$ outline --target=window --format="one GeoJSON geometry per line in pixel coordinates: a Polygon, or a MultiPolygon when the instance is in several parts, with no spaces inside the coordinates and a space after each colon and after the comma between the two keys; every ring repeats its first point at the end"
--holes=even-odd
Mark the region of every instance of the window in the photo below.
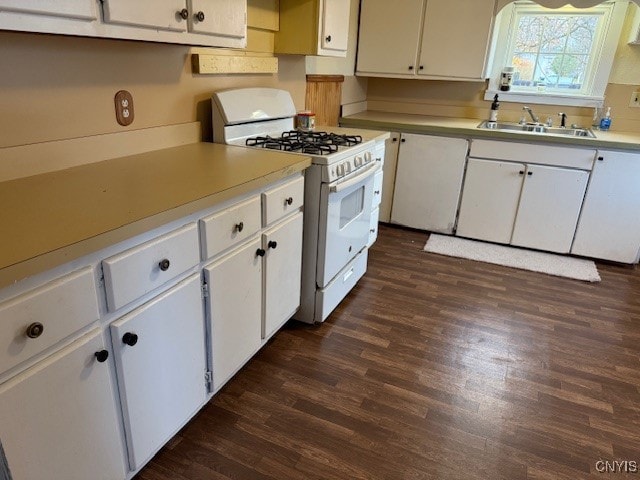
{"type": "Polygon", "coordinates": [[[504,8],[498,16],[496,33],[494,39],[494,53],[490,84],[485,98],[490,100],[496,92],[505,100],[564,105],[595,106],[601,105],[627,6],[613,0],[592,8],[580,9],[568,6],[556,9],[549,9],[530,2],[516,2],[504,8]],[[500,92],[498,86],[500,72],[504,66],[516,67],[510,92],[500,92]]]}

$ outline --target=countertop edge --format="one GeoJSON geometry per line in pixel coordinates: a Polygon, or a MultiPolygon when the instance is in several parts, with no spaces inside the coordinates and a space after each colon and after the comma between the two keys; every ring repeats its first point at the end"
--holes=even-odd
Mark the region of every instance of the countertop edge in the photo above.
{"type": "MultiPolygon", "coordinates": [[[[566,137],[546,135],[533,135],[528,133],[506,132],[500,132],[469,127],[457,127],[441,125],[368,119],[349,116],[339,118],[340,125],[349,128],[358,128],[379,129],[421,134],[437,134],[445,136],[517,141],[522,141],[530,143],[538,143],[597,148],[605,148],[623,150],[640,150],[640,142],[625,142],[600,138],[572,137],[566,137]]],[[[482,120],[464,119],[466,121],[480,124],[482,120]]]]}

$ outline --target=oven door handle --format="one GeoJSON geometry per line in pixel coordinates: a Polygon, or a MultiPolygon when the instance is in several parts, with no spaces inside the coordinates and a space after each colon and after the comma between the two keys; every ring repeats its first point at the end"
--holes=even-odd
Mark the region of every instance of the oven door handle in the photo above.
{"type": "Polygon", "coordinates": [[[378,169],[379,166],[377,162],[374,163],[365,168],[363,171],[354,177],[343,181],[336,184],[337,185],[330,186],[330,192],[335,193],[342,191],[351,187],[359,183],[363,180],[373,172],[378,169]]]}

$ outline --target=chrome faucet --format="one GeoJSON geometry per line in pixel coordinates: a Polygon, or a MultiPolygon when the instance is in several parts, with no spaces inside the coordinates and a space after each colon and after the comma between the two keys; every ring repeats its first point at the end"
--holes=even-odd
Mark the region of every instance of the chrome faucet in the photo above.
{"type": "Polygon", "coordinates": [[[523,110],[525,110],[531,117],[534,123],[539,123],[539,117],[538,117],[533,113],[531,108],[527,106],[523,106],[523,110]]]}

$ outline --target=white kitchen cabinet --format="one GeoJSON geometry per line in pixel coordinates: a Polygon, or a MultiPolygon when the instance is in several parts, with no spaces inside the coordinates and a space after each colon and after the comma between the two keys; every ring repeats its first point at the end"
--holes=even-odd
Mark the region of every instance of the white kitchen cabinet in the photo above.
{"type": "Polygon", "coordinates": [[[264,299],[262,330],[262,338],[268,338],[288,320],[296,312],[300,305],[303,217],[303,213],[299,212],[263,234],[262,248],[266,251],[263,264],[263,277],[264,299]]]}
{"type": "Polygon", "coordinates": [[[96,8],[97,2],[94,0],[0,0],[0,10],[13,12],[24,13],[58,17],[64,17],[85,20],[97,20],[97,14],[96,8]]]}
{"type": "Polygon", "coordinates": [[[171,31],[224,36],[229,37],[244,38],[246,34],[246,1],[230,0],[137,0],[133,2],[126,0],[103,0],[104,21],[109,23],[149,28],[171,31]]]}
{"type": "Polygon", "coordinates": [[[496,0],[409,0],[395,3],[382,0],[363,0],[361,4],[358,56],[356,73],[365,76],[380,76],[469,80],[483,80],[486,76],[486,61],[495,16],[496,0]]]}
{"type": "Polygon", "coordinates": [[[390,136],[385,142],[385,148],[383,168],[383,177],[382,196],[379,211],[379,221],[384,222],[390,222],[393,199],[393,194],[396,175],[397,164],[400,141],[400,133],[395,132],[391,132],[390,136]]]}
{"type": "Polygon", "coordinates": [[[349,28],[350,6],[350,0],[279,0],[280,23],[279,30],[275,36],[275,53],[311,55],[345,57],[347,51],[349,28]]]}
{"type": "Polygon", "coordinates": [[[205,402],[207,393],[205,327],[200,275],[193,275],[151,301],[114,322],[110,326],[129,455],[129,462],[132,470],[137,470],[168,440],[178,431],[205,402]]]}
{"type": "Polygon", "coordinates": [[[511,239],[525,168],[524,164],[469,158],[463,190],[457,226],[457,235],[476,239],[508,244],[511,239]]]}
{"type": "Polygon", "coordinates": [[[220,389],[244,364],[260,347],[262,330],[262,258],[265,254],[260,237],[257,238],[204,268],[205,280],[208,287],[208,312],[211,336],[211,363],[213,375],[213,388],[214,392],[220,389]]]}
{"type": "Polygon", "coordinates": [[[532,248],[559,253],[569,253],[573,239],[589,176],[587,171],[536,165],[527,165],[518,210],[511,241],[512,245],[532,248]]]}
{"type": "Polygon", "coordinates": [[[402,133],[400,143],[391,217],[391,222],[415,228],[442,233],[453,233],[458,206],[468,148],[468,140],[462,139],[402,133]]]}
{"type": "Polygon", "coordinates": [[[597,157],[590,180],[571,253],[584,256],[599,258],[626,263],[634,263],[638,261],[640,250],[640,154],[636,153],[600,150],[597,157]]]}
{"type": "Polygon", "coordinates": [[[0,386],[0,437],[14,479],[43,480],[57,479],[74,480],[99,479],[110,480],[126,478],[124,451],[118,426],[120,422],[116,409],[109,369],[110,356],[100,362],[95,354],[108,355],[100,329],[95,329],[70,345],[0,386]]]}

